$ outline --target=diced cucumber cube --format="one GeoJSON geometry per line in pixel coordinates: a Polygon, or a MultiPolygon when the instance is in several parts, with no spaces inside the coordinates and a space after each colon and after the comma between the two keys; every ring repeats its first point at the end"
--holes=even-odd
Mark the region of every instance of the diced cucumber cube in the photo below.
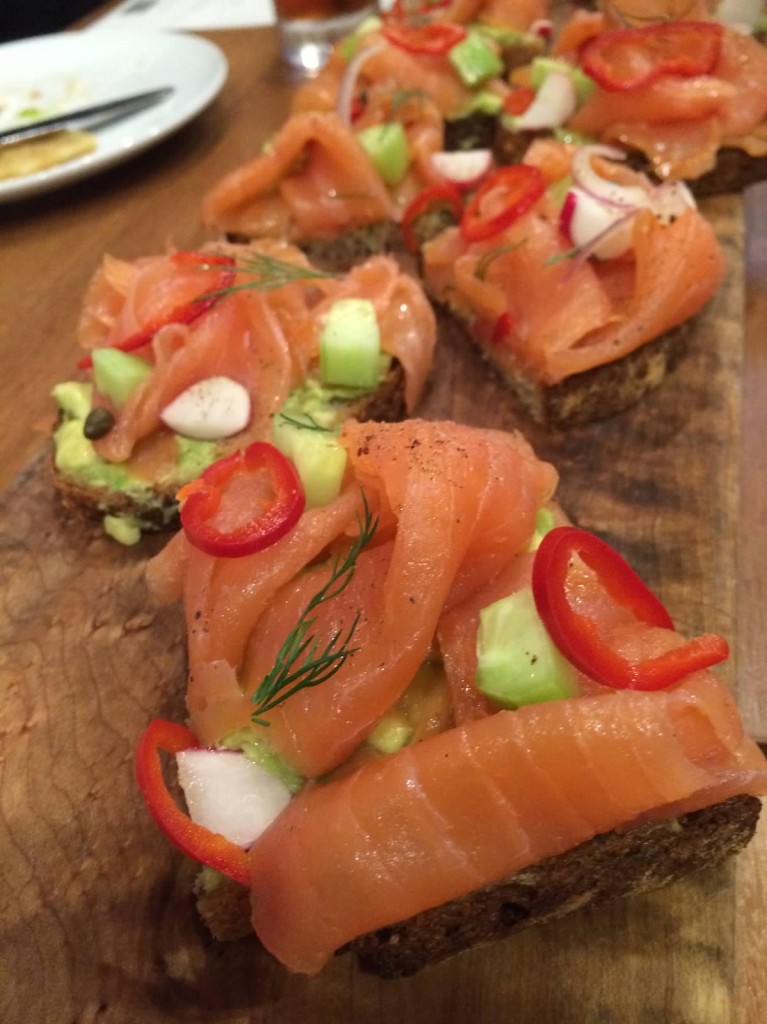
{"type": "Polygon", "coordinates": [[[478,689],[490,699],[512,710],[523,705],[570,697],[576,693],[577,672],[555,646],[537,612],[531,589],[525,588],[494,603],[480,612],[480,624],[477,637],[477,665],[476,682],[478,689]]]}
{"type": "Polygon", "coordinates": [[[387,122],[382,124],[373,125],[357,133],[357,137],[368,154],[384,182],[390,186],[398,186],[406,174],[410,161],[410,149],[403,125],[398,122],[387,122]]]}
{"type": "Polygon", "coordinates": [[[571,79],[575,88],[578,103],[582,104],[594,90],[596,86],[594,80],[578,67],[566,61],[546,56],[540,56],[533,59],[531,66],[531,85],[537,92],[550,72],[555,71],[567,74],[571,79]]]}
{"type": "Polygon", "coordinates": [[[448,57],[464,83],[469,87],[473,88],[490,78],[503,72],[503,62],[493,45],[479,33],[470,31],[465,38],[450,49],[448,57]]]}
{"type": "Polygon", "coordinates": [[[94,349],[92,353],[94,382],[98,390],[112,401],[118,407],[122,406],[133,392],[146,378],[152,371],[151,365],[141,358],[114,348],[94,349]]]}
{"type": "Polygon", "coordinates": [[[279,414],[274,418],[273,431],[274,444],[285,455],[293,461],[304,489],[307,507],[322,507],[340,494],[348,455],[333,432],[317,429],[307,418],[305,426],[300,425],[299,417],[287,419],[279,414]]]}
{"type": "Polygon", "coordinates": [[[324,384],[374,389],[379,382],[380,331],[374,305],[370,300],[350,298],[337,300],[330,308],[319,338],[321,379],[324,384]]]}

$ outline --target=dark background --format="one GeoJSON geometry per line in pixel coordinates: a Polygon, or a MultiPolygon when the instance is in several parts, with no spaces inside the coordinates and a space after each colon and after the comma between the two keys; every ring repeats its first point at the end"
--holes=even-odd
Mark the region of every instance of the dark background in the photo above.
{"type": "Polygon", "coordinates": [[[58,31],[90,12],[99,5],[99,0],[0,0],[0,42],[58,31]]]}

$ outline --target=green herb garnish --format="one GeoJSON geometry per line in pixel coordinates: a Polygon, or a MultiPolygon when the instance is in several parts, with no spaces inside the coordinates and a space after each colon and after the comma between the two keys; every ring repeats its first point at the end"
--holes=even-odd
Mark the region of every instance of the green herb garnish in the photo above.
{"type": "MultiPolygon", "coordinates": [[[[206,292],[194,301],[202,301],[213,298],[219,298],[238,291],[248,290],[269,291],[300,281],[322,279],[338,279],[340,274],[317,270],[311,267],[296,265],[278,258],[262,254],[246,257],[242,257],[235,262],[233,269],[240,274],[253,276],[251,280],[206,292]]],[[[200,269],[222,270],[220,265],[200,262],[200,269]]]]}
{"type": "Polygon", "coordinates": [[[391,102],[391,106],[388,115],[387,120],[392,120],[401,107],[405,105],[410,99],[417,99],[422,102],[426,99],[428,95],[425,90],[418,88],[404,88],[396,91],[393,96],[391,102]]]}
{"type": "Polygon", "coordinates": [[[546,259],[543,266],[549,266],[554,265],[565,260],[576,258],[581,252],[583,248],[576,246],[563,253],[556,254],[546,259]]]}
{"type": "Polygon", "coordinates": [[[278,414],[282,420],[298,428],[329,433],[334,433],[334,429],[323,426],[310,414],[302,414],[303,419],[297,418],[283,412],[278,414]]]}
{"type": "Polygon", "coordinates": [[[516,243],[499,246],[489,251],[482,256],[478,262],[473,275],[480,280],[484,280],[488,269],[492,262],[503,254],[514,251],[527,243],[525,238],[516,243]]]}
{"type": "Polygon", "coordinates": [[[330,578],[311,599],[279,650],[273,667],[260,684],[252,698],[256,706],[251,717],[254,724],[269,725],[261,716],[278,706],[301,689],[318,685],[334,675],[357,649],[350,646],[360,618],[359,611],[345,636],[338,630],[320,652],[318,639],[309,632],[316,620],[310,615],[319,605],[339,595],[352,580],[359,555],[372,538],[378,525],[378,518],[373,519],[363,492],[364,518],[358,517],[359,532],[345,556],[336,560],[332,568],[330,578]]]}

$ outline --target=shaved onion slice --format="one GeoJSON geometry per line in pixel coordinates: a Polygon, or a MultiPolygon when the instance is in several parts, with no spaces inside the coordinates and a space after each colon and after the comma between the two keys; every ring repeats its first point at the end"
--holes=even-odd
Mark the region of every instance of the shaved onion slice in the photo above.
{"type": "Polygon", "coordinates": [[[624,186],[602,177],[592,166],[592,161],[596,156],[616,161],[623,161],[627,158],[624,151],[610,146],[594,144],[579,147],[572,160],[572,174],[574,183],[584,192],[590,195],[601,203],[625,209],[648,206],[648,191],[640,186],[624,186]]]}
{"type": "Polygon", "coordinates": [[[551,71],[544,80],[530,106],[520,115],[513,118],[514,130],[535,130],[559,127],[574,113],[577,105],[577,96],[575,86],[570,75],[565,72],[551,71]]]}
{"type": "Polygon", "coordinates": [[[385,48],[387,44],[381,39],[369,46],[363,46],[354,54],[345,71],[339,87],[336,103],[336,113],[345,124],[350,126],[352,122],[352,109],[357,83],[362,66],[368,59],[385,48]]]}
{"type": "Polygon", "coordinates": [[[614,259],[626,253],[633,246],[633,220],[638,210],[649,209],[664,224],[668,224],[688,210],[696,208],[695,198],[684,182],[668,182],[653,187],[648,180],[645,185],[622,186],[602,178],[591,165],[592,157],[599,156],[621,160],[626,159],[623,151],[603,145],[590,145],[579,148],[573,159],[572,166],[574,184],[566,195],[560,215],[560,229],[579,250],[577,263],[593,256],[600,260],[614,259]]]}

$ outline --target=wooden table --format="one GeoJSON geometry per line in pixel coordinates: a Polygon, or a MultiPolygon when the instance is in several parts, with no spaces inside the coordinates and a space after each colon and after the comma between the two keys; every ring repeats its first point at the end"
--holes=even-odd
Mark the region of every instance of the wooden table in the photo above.
{"type": "MultiPolygon", "coordinates": [[[[88,181],[39,198],[0,208],[0,438],[2,615],[0,622],[0,985],[4,1021],[37,1024],[124,1024],[136,1021],[297,1022],[467,1022],[757,1024],[767,1015],[767,824],[737,861],[654,895],[582,912],[399,982],[382,982],[359,973],[348,957],[340,957],[317,979],[290,977],[251,941],[218,947],[199,926],[187,894],[192,868],[167,847],[148,820],[132,783],[131,758],[137,734],[152,716],[182,717],[183,638],[178,610],[150,606],[141,571],[158,538],[127,551],[58,516],[43,456],[51,417],[50,387],[73,372],[74,332],[82,293],[103,251],[128,258],[200,243],[199,197],[218,176],[254,153],[287,110],[291,83],[277,62],[271,30],[211,33],[230,61],[230,76],[219,98],[191,124],[150,152],[88,181]]],[[[707,203],[727,250],[729,281],[698,327],[694,349],[664,386],[637,410],[564,436],[533,429],[518,413],[493,374],[458,342],[444,347],[424,414],[525,429],[538,450],[562,471],[561,498],[575,520],[612,538],[668,603],[683,632],[720,629],[735,646],[729,673],[751,733],[767,741],[767,538],[766,356],[760,330],[767,314],[767,196],[756,192],[749,196],[748,286],[744,315],[742,204],[732,197],[707,203]]]]}

